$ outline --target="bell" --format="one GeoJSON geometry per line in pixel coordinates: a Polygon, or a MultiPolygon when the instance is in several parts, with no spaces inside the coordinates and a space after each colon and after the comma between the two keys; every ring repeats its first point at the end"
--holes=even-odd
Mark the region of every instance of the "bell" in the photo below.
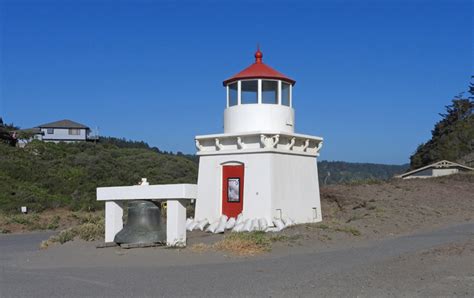
{"type": "Polygon", "coordinates": [[[128,208],[128,217],[127,222],[123,229],[115,235],[114,242],[118,244],[143,244],[166,243],[166,224],[163,224],[161,218],[161,208],[152,201],[139,200],[130,202],[128,208]]]}

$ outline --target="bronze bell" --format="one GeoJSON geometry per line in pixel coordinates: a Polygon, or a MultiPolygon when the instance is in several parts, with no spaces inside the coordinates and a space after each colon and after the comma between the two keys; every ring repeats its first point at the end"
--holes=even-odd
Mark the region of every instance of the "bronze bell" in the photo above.
{"type": "Polygon", "coordinates": [[[161,213],[161,209],[158,205],[151,201],[139,200],[130,202],[128,208],[128,217],[125,227],[114,237],[114,242],[120,244],[143,244],[166,243],[166,223],[162,223],[161,213]]]}

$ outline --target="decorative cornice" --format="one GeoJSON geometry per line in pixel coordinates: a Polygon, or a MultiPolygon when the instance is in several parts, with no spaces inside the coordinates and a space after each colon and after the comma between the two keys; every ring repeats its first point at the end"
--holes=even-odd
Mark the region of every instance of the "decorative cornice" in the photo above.
{"type": "Polygon", "coordinates": [[[272,152],[286,154],[292,154],[308,156],[318,156],[323,144],[323,139],[319,137],[282,132],[250,132],[252,133],[232,134],[227,134],[196,136],[196,140],[197,155],[242,154],[272,152]]]}

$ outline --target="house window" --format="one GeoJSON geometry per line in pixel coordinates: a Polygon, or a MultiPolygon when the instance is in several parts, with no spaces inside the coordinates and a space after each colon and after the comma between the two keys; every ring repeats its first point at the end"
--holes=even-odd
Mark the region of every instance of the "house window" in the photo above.
{"type": "Polygon", "coordinates": [[[47,128],[47,134],[54,134],[54,128],[47,128]]]}
{"type": "Polygon", "coordinates": [[[80,135],[80,130],[75,128],[70,128],[69,131],[69,135],[80,135]]]}

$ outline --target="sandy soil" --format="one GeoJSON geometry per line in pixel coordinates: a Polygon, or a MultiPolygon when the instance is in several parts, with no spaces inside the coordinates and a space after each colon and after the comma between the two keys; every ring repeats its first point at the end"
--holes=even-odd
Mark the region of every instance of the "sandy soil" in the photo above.
{"type": "Polygon", "coordinates": [[[407,180],[395,179],[377,184],[341,185],[325,187],[321,189],[323,217],[323,224],[348,226],[360,232],[360,238],[377,238],[395,235],[401,235],[427,229],[431,229],[451,224],[472,221],[474,217],[474,174],[465,174],[429,179],[415,179],[407,180]]]}
{"type": "MultiPolygon", "coordinates": [[[[372,184],[333,185],[321,189],[321,196],[323,219],[322,223],[297,225],[286,229],[278,234],[280,240],[273,244],[273,249],[277,250],[295,246],[311,249],[342,247],[349,245],[363,244],[369,240],[375,240],[411,234],[417,232],[427,231],[451,225],[474,221],[474,175],[467,174],[430,179],[394,180],[372,184]]],[[[188,233],[188,242],[189,246],[202,243],[207,245],[212,244],[222,239],[222,235],[214,235],[196,231],[188,233]]]]}

